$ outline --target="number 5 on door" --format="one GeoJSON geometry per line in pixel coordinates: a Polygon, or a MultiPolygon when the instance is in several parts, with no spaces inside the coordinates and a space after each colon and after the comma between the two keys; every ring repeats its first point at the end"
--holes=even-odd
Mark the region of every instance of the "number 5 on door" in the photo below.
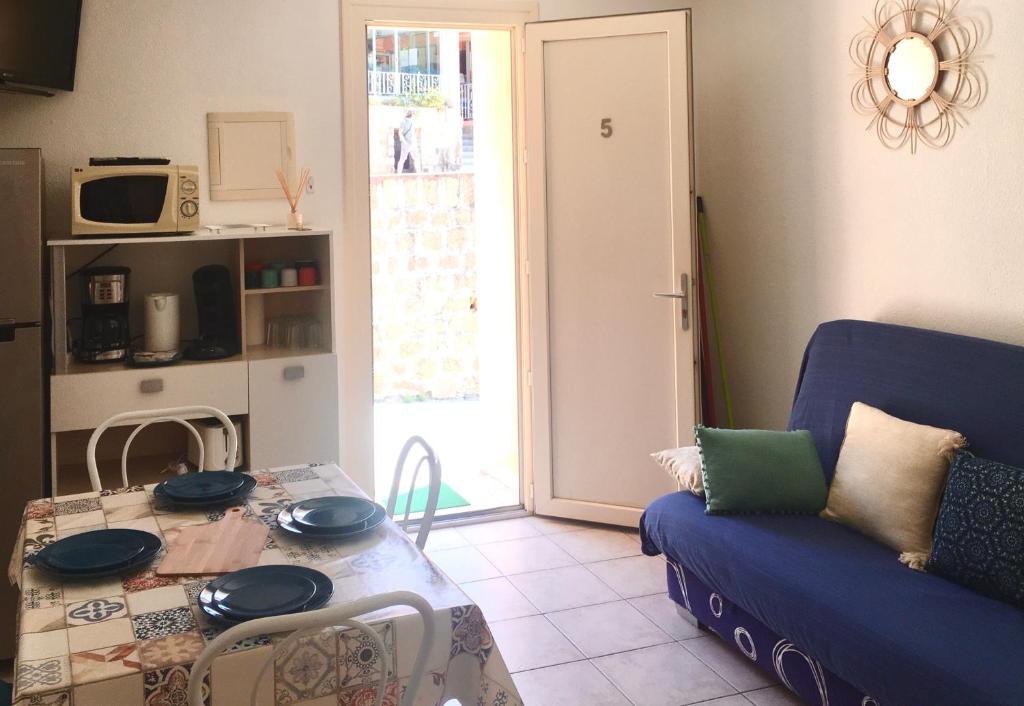
{"type": "Polygon", "coordinates": [[[601,121],[601,136],[604,138],[609,138],[613,135],[613,131],[612,122],[611,118],[603,118],[601,121]]]}

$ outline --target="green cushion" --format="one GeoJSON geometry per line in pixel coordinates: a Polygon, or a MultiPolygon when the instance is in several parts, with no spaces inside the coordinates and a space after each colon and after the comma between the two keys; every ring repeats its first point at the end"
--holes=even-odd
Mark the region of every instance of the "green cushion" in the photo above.
{"type": "Polygon", "coordinates": [[[695,432],[700,452],[707,514],[754,513],[816,514],[825,507],[828,494],[823,470],[810,431],[780,432],[776,431],[716,429],[697,426],[695,432]]]}

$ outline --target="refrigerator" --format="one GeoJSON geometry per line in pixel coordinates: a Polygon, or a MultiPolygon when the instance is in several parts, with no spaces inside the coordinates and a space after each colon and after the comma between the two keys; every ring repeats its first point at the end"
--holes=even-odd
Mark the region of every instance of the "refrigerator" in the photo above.
{"type": "MultiPolygon", "coordinates": [[[[42,212],[43,171],[41,149],[0,149],[0,554],[4,568],[14,544],[27,500],[44,497],[47,460],[47,403],[45,371],[42,212]]],[[[18,593],[6,580],[0,580],[0,659],[13,657],[18,593]]]]}

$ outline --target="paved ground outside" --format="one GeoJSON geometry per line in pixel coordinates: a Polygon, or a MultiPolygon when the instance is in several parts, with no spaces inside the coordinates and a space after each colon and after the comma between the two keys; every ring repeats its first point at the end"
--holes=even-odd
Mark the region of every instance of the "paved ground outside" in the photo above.
{"type": "MultiPolygon", "coordinates": [[[[385,501],[390,488],[398,455],[402,446],[410,436],[420,435],[435,449],[442,466],[442,479],[471,505],[438,511],[438,515],[477,511],[520,504],[517,468],[485,468],[481,450],[490,441],[478,400],[453,400],[448,401],[398,402],[378,402],[374,404],[375,465],[378,501],[385,501]]],[[[411,462],[402,490],[406,490],[412,471],[411,462]]],[[[426,485],[426,474],[422,470],[418,485],[426,485]]]]}

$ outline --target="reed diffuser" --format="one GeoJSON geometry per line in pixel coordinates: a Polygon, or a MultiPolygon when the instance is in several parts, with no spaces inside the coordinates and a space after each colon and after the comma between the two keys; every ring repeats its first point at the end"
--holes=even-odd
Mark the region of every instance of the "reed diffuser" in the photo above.
{"type": "Polygon", "coordinates": [[[303,168],[300,174],[297,187],[293,192],[287,179],[282,170],[276,170],[277,177],[286,198],[290,206],[290,210],[287,222],[287,228],[290,230],[306,230],[303,224],[303,216],[298,210],[298,205],[310,177],[310,170],[307,168],[303,168]]]}

